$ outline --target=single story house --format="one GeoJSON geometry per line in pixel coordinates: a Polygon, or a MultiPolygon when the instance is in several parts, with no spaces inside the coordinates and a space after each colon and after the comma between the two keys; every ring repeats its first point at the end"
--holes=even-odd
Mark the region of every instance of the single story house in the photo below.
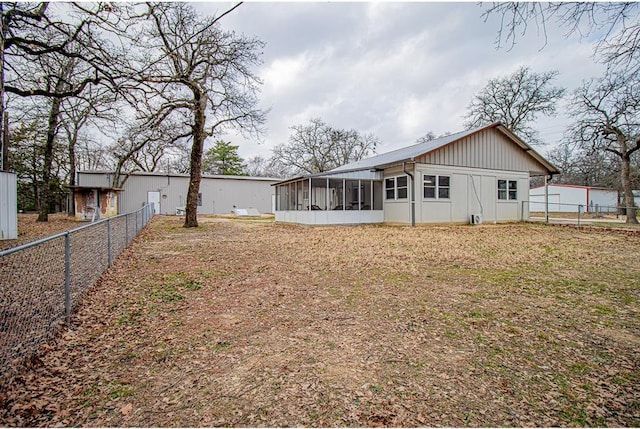
{"type": "MultiPolygon", "coordinates": [[[[218,175],[212,176],[204,175],[201,180],[198,204],[198,214],[216,214],[229,213],[236,209],[256,209],[262,213],[273,213],[273,207],[274,201],[272,184],[277,183],[280,179],[258,177],[218,175]]],[[[190,176],[186,174],[171,174],[155,172],[137,172],[131,174],[118,192],[118,213],[126,213],[139,209],[144,203],[153,203],[155,213],[162,214],[181,214],[184,210],[190,176]]],[[[82,171],[77,174],[77,186],[81,188],[110,188],[114,172],[98,171],[82,171]]]]}
{"type": "MultiPolygon", "coordinates": [[[[577,213],[580,208],[581,212],[593,213],[608,212],[616,212],[619,201],[619,195],[617,190],[608,188],[563,184],[547,184],[548,212],[572,212],[577,213]]],[[[545,189],[543,185],[529,189],[529,195],[530,205],[529,210],[533,212],[545,212],[545,189]]]]}
{"type": "Polygon", "coordinates": [[[0,240],[16,239],[18,235],[17,208],[17,179],[15,173],[0,171],[0,240]]]}
{"type": "Polygon", "coordinates": [[[532,176],[543,176],[547,178],[560,172],[553,165],[500,123],[496,123],[465,131],[378,155],[325,172],[292,178],[276,183],[276,221],[314,225],[372,223],[397,223],[401,224],[432,223],[452,223],[518,221],[528,219],[529,182],[532,176]]]}

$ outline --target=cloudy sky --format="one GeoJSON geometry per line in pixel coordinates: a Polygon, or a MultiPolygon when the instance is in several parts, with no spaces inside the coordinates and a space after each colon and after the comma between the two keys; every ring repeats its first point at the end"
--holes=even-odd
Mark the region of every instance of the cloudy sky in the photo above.
{"type": "MultiPolygon", "coordinates": [[[[239,153],[244,159],[256,155],[270,157],[273,146],[287,141],[293,125],[307,123],[311,118],[318,117],[335,127],[374,133],[382,142],[378,154],[411,144],[428,131],[438,133],[463,131],[463,117],[472,96],[492,78],[510,74],[523,64],[538,72],[557,70],[560,74],[556,83],[569,89],[575,88],[585,79],[600,76],[605,69],[594,61],[592,41],[575,36],[565,37],[566,30],[551,23],[547,29],[547,43],[533,26],[511,50],[494,48],[500,20],[496,15],[486,22],[481,16],[488,4],[469,3],[327,2],[247,2],[222,20],[223,28],[258,37],[265,42],[262,65],[256,72],[264,81],[260,97],[262,107],[271,109],[267,119],[267,133],[260,143],[230,133],[225,138],[240,146],[239,153]]],[[[555,119],[539,118],[536,127],[548,145],[539,149],[543,154],[561,138],[568,119],[561,114],[555,119]]],[[[220,14],[234,3],[196,3],[195,8],[205,14],[220,14]]]]}

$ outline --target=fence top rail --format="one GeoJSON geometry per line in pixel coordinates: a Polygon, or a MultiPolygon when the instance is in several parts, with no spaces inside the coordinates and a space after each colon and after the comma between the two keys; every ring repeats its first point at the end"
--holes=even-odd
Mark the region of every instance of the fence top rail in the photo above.
{"type": "Polygon", "coordinates": [[[19,251],[62,237],[66,236],[84,229],[115,219],[142,211],[150,205],[146,203],[144,206],[137,210],[128,213],[124,213],[119,215],[95,221],[88,224],[57,233],[44,237],[7,249],[0,251],[0,258],[19,251]]]}

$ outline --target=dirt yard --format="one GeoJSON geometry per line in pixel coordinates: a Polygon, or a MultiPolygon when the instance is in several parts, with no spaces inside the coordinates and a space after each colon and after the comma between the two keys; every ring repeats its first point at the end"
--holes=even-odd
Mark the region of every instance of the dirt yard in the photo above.
{"type": "Polygon", "coordinates": [[[6,240],[0,241],[0,250],[6,249],[12,247],[40,238],[80,226],[84,224],[75,221],[73,216],[69,216],[65,213],[49,214],[49,222],[36,222],[38,215],[30,213],[26,214],[20,213],[18,216],[18,238],[13,240],[6,240]]]}
{"type": "Polygon", "coordinates": [[[200,217],[201,227],[185,230],[179,217],[157,217],[89,294],[73,319],[73,325],[33,363],[33,368],[0,396],[2,425],[70,426],[640,426],[640,234],[531,224],[409,228],[376,226],[310,228],[275,224],[271,222],[200,217]]]}

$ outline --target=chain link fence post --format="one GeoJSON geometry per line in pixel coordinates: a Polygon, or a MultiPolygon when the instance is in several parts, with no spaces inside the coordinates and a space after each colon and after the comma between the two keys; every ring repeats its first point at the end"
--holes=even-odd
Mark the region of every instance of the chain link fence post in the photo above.
{"type": "Polygon", "coordinates": [[[111,237],[111,229],[110,220],[108,217],[106,222],[107,230],[107,255],[108,267],[111,267],[112,263],[112,258],[111,237]]]}
{"type": "Polygon", "coordinates": [[[72,310],[95,283],[106,269],[106,262],[110,267],[116,258],[152,218],[153,213],[146,205],[133,212],[112,218],[103,219],[0,251],[0,390],[12,381],[26,361],[35,354],[40,346],[50,340],[61,326],[70,326],[72,310]],[[134,236],[129,219],[130,215],[136,223],[134,236]],[[138,215],[144,223],[138,225],[138,215]],[[121,222],[125,222],[125,228],[120,227],[121,222]]]}
{"type": "Polygon", "coordinates": [[[71,304],[70,283],[70,232],[66,232],[65,237],[65,320],[67,325],[70,325],[71,304]]]}
{"type": "Polygon", "coordinates": [[[577,226],[580,227],[581,213],[583,206],[584,205],[578,205],[578,213],[577,222],[577,226]]]}

